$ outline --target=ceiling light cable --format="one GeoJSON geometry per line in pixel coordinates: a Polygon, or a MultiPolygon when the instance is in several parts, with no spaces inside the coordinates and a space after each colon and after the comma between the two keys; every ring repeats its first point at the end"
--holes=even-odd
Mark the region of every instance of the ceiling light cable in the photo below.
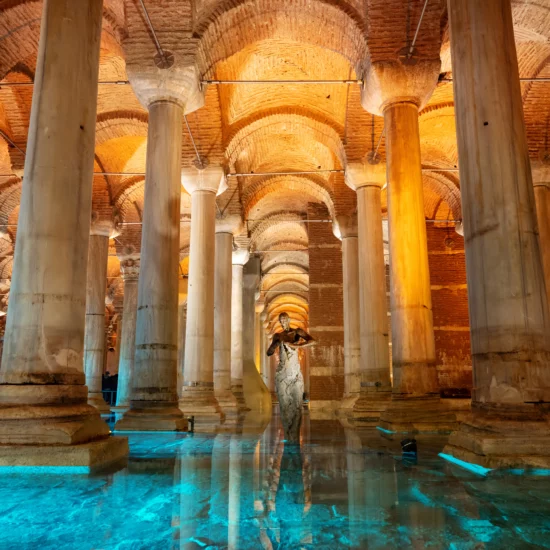
{"type": "Polygon", "coordinates": [[[146,7],[143,0],[139,0],[143,10],[144,16],[151,32],[158,54],[161,60],[166,64],[168,64],[168,60],[165,52],[161,46],[159,41],[155,30],[153,26],[146,7]]]}
{"type": "Polygon", "coordinates": [[[408,60],[412,56],[419,32],[425,13],[429,0],[425,0],[425,1],[421,14],[417,27],[414,37],[409,49],[407,56],[408,60]]]}

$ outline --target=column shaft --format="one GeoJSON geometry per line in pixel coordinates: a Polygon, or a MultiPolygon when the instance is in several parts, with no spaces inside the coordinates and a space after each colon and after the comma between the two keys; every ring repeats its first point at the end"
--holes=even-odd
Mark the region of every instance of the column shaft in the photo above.
{"type": "Polygon", "coordinates": [[[143,218],[136,332],[136,345],[130,409],[117,425],[117,429],[132,430],[186,430],[186,422],[177,406],[177,336],[179,253],[181,179],[181,148],[183,108],[174,101],[160,101],[150,105],[147,149],[145,195],[143,218]]]}
{"type": "Polygon", "coordinates": [[[510,0],[479,2],[475,0],[454,0],[449,2],[455,104],[460,167],[474,384],[472,400],[473,414],[450,439],[444,453],[488,467],[550,467],[550,432],[547,420],[548,404],[550,400],[550,322],[539,243],[537,236],[534,192],[522,108],[522,98],[515,45],[513,20],[510,0]]]}
{"type": "Polygon", "coordinates": [[[539,244],[536,235],[535,204],[522,109],[522,100],[515,47],[510,0],[503,0],[481,3],[470,0],[459,0],[448,3],[452,19],[452,52],[457,78],[454,83],[466,251],[466,258],[474,376],[474,403],[481,406],[511,405],[532,408],[535,401],[550,401],[549,331],[550,327],[539,244]]]}
{"type": "Polygon", "coordinates": [[[177,386],[179,399],[181,397],[183,385],[184,381],[185,347],[187,316],[187,301],[183,303],[179,303],[178,308],[178,365],[177,386]]]}
{"type": "Polygon", "coordinates": [[[88,388],[88,402],[93,405],[101,412],[109,412],[110,408],[104,400],[102,392],[102,381],[105,344],[105,300],[107,276],[107,267],[109,244],[109,236],[92,234],[89,240],[89,246],[87,270],[86,311],[84,347],[84,365],[86,381],[88,388]]]}
{"type": "Polygon", "coordinates": [[[130,404],[131,387],[134,376],[135,342],[137,313],[137,305],[138,283],[137,275],[124,275],[124,294],[121,339],[121,346],[119,366],[117,396],[116,406],[128,408],[130,404]]]}
{"type": "Polygon", "coordinates": [[[539,233],[539,239],[546,291],[548,302],[550,305],[550,184],[543,184],[541,185],[535,185],[534,189],[539,233]]]}
{"type": "Polygon", "coordinates": [[[391,391],[389,356],[388,322],[386,288],[386,277],[384,257],[382,223],[381,190],[378,185],[360,187],[357,191],[359,253],[360,313],[362,366],[361,373],[363,387],[372,390],[391,391]]]}
{"type": "Polygon", "coordinates": [[[343,274],[344,350],[344,359],[345,381],[343,406],[353,406],[354,402],[359,396],[361,382],[360,375],[360,339],[359,292],[358,237],[355,235],[342,238],[343,274]]]}
{"type": "Polygon", "coordinates": [[[83,364],[87,256],[90,226],[99,56],[103,4],[101,0],[70,2],[63,0],[44,0],[42,22],[18,226],[10,300],[0,376],[0,443],[10,443],[0,449],[0,464],[53,465],[67,464],[92,466],[127,454],[127,441],[107,439],[109,429],[95,408],[88,405],[83,364]],[[56,453],[51,453],[41,445],[56,445],[56,453]],[[64,453],[62,446],[80,444],[64,453]]]}
{"type": "Polygon", "coordinates": [[[231,325],[232,267],[233,234],[225,232],[216,232],[215,239],[215,267],[214,310],[214,389],[215,395],[223,411],[236,413],[238,409],[237,401],[231,391],[231,325]]]}
{"type": "Polygon", "coordinates": [[[434,334],[424,209],[418,116],[418,108],[414,103],[391,103],[385,110],[387,161],[390,266],[393,375],[393,394],[397,397],[438,395],[434,334]]]}
{"type": "Polygon", "coordinates": [[[215,262],[215,207],[216,195],[214,191],[197,189],[191,193],[192,204],[189,267],[185,358],[184,377],[184,384],[180,406],[185,413],[197,416],[197,421],[204,425],[218,423],[223,416],[219,405],[214,395],[214,284],[215,262]]]}
{"type": "Polygon", "coordinates": [[[231,377],[232,391],[242,409],[247,409],[244,397],[243,382],[243,281],[244,266],[239,264],[232,264],[232,271],[231,315],[231,377]]]}

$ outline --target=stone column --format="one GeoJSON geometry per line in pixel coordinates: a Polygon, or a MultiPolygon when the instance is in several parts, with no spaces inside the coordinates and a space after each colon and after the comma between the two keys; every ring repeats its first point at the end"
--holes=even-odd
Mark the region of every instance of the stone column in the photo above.
{"type": "Polygon", "coordinates": [[[98,74],[102,16],[102,0],[70,2],[63,0],[45,0],[43,4],[41,31],[21,199],[10,300],[0,374],[0,465],[65,465],[89,467],[123,457],[128,451],[126,439],[109,438],[109,429],[97,410],[87,403],[88,395],[83,367],[83,347],[85,323],[86,276],[90,225],[98,74]]]}
{"type": "Polygon", "coordinates": [[[444,453],[491,468],[532,466],[542,468],[550,468],[550,427],[548,420],[550,397],[550,320],[537,230],[535,202],[522,109],[522,99],[514,37],[514,28],[510,0],[479,2],[475,0],[452,0],[449,4],[456,116],[460,166],[474,383],[472,402],[473,415],[450,438],[444,453]]]}
{"type": "Polygon", "coordinates": [[[145,192],[142,233],[140,272],[138,286],[138,302],[135,345],[134,372],[131,387],[130,408],[116,425],[116,430],[186,430],[187,423],[177,405],[177,337],[181,172],[181,151],[183,108],[182,100],[176,97],[149,102],[149,120],[147,150],[145,192]]]}
{"type": "Polygon", "coordinates": [[[185,188],[191,195],[192,206],[189,266],[184,382],[180,407],[185,413],[196,417],[196,429],[209,429],[223,421],[224,416],[214,394],[214,295],[216,193],[225,190],[225,177],[221,167],[208,167],[202,170],[188,168],[182,172],[182,181],[185,188]]]}
{"type": "Polygon", "coordinates": [[[384,257],[382,220],[381,189],[386,181],[386,166],[382,164],[371,164],[349,163],[346,169],[346,184],[357,193],[359,264],[359,301],[361,357],[360,361],[361,381],[360,396],[354,406],[354,422],[363,425],[372,425],[378,423],[381,412],[385,410],[391,397],[391,387],[388,332],[389,328],[386,293],[386,277],[384,257]]]}
{"type": "Polygon", "coordinates": [[[436,86],[441,61],[419,59],[416,64],[405,64],[398,61],[370,64],[362,97],[363,106],[374,114],[383,114],[385,121],[387,165],[390,266],[390,300],[392,331],[393,391],[392,402],[380,417],[381,426],[392,431],[448,431],[457,424],[453,413],[442,413],[437,372],[423,195],[418,114],[436,86]]]}
{"type": "Polygon", "coordinates": [[[243,384],[243,279],[244,265],[248,262],[249,256],[248,250],[240,249],[233,252],[232,261],[232,285],[231,308],[231,389],[239,404],[241,410],[248,410],[244,397],[243,384]]]}
{"type": "Polygon", "coordinates": [[[215,244],[215,278],[214,301],[214,390],[215,396],[226,415],[237,415],[240,410],[236,399],[231,390],[231,313],[233,233],[224,225],[216,229],[215,244]]]}
{"type": "Polygon", "coordinates": [[[261,318],[262,313],[265,307],[265,301],[260,292],[256,292],[255,317],[255,321],[254,328],[255,332],[254,345],[254,359],[255,365],[261,376],[263,374],[261,366],[262,360],[262,336],[263,328],[261,318]]]}
{"type": "Polygon", "coordinates": [[[178,370],[177,381],[178,395],[180,399],[184,380],[184,370],[185,348],[186,325],[187,321],[187,297],[182,304],[181,297],[178,306],[178,370]]]}
{"type": "Polygon", "coordinates": [[[88,392],[88,403],[94,406],[102,413],[108,413],[110,408],[103,398],[102,385],[105,345],[105,300],[107,280],[107,269],[109,245],[109,239],[113,231],[112,224],[108,222],[102,223],[93,223],[89,239],[86,292],[86,310],[84,344],[84,367],[88,392]]]}
{"type": "Polygon", "coordinates": [[[550,305],[550,165],[533,166],[533,180],[538,226],[539,240],[547,297],[550,305]]]}
{"type": "Polygon", "coordinates": [[[266,354],[268,347],[266,331],[267,317],[267,312],[264,306],[264,309],[260,315],[260,368],[262,377],[267,387],[269,388],[269,374],[267,358],[267,354],[266,354]]]}
{"type": "Polygon", "coordinates": [[[360,311],[359,288],[359,270],[357,216],[341,216],[336,219],[335,234],[342,242],[343,290],[344,336],[344,395],[340,407],[342,413],[351,413],[355,403],[359,396],[361,383],[360,364],[360,311]]]}
{"type": "Polygon", "coordinates": [[[122,319],[119,368],[116,407],[122,409],[128,409],[130,405],[131,386],[133,378],[134,368],[136,327],[137,311],[138,282],[140,262],[139,258],[128,258],[121,261],[120,266],[124,284],[123,313],[122,319]]]}

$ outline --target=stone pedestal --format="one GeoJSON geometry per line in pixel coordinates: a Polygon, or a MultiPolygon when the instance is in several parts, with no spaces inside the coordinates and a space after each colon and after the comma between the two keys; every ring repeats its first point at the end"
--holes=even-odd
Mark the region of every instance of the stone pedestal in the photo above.
{"type": "Polygon", "coordinates": [[[359,249],[357,223],[356,215],[347,217],[342,216],[338,217],[335,229],[335,234],[342,242],[343,290],[344,336],[344,394],[339,410],[341,414],[352,415],[355,403],[359,397],[361,383],[360,362],[361,358],[360,337],[359,263],[358,253],[359,249]]]}
{"type": "Polygon", "coordinates": [[[83,368],[83,349],[86,303],[86,276],[90,225],[98,69],[102,14],[102,0],[84,0],[80,2],[44,0],[41,31],[18,226],[10,300],[0,374],[0,465],[22,465],[95,466],[117,460],[128,453],[127,439],[109,438],[109,429],[95,408],[87,403],[88,395],[83,368]]]}
{"type": "Polygon", "coordinates": [[[192,205],[188,289],[184,382],[179,408],[188,416],[195,416],[195,429],[209,430],[222,423],[225,417],[214,394],[214,285],[215,263],[215,208],[216,194],[221,190],[225,180],[223,170],[219,167],[208,167],[203,170],[185,169],[182,173],[182,183],[191,196],[192,205]]]}
{"type": "Polygon", "coordinates": [[[243,383],[243,276],[244,266],[247,262],[249,258],[248,250],[240,249],[233,252],[232,261],[232,286],[231,309],[231,389],[238,402],[241,411],[251,410],[247,407],[244,396],[243,383]]]}
{"type": "Polygon", "coordinates": [[[451,435],[444,453],[491,468],[508,467],[550,467],[550,321],[536,224],[535,201],[522,110],[522,100],[515,47],[512,13],[509,0],[478,2],[474,0],[454,0],[449,2],[456,116],[460,165],[474,382],[471,419],[462,423],[458,431],[451,435]]]}
{"type": "Polygon", "coordinates": [[[93,224],[89,242],[87,275],[86,312],[84,347],[84,367],[88,389],[88,403],[94,406],[102,413],[110,413],[110,408],[103,398],[102,389],[103,367],[105,351],[105,299],[107,276],[107,265],[109,245],[109,239],[112,229],[106,224],[93,224]]]}
{"type": "Polygon", "coordinates": [[[393,400],[380,417],[380,425],[389,430],[410,426],[414,430],[440,431],[448,428],[450,417],[439,403],[439,387],[436,368],[436,359],[424,207],[418,115],[419,109],[429,98],[436,84],[440,65],[439,60],[420,60],[414,66],[396,60],[386,64],[380,62],[370,65],[362,98],[363,105],[375,114],[382,113],[385,120],[387,165],[390,266],[390,300],[392,331],[393,400]],[[421,423],[417,425],[408,416],[409,405],[402,403],[410,398],[413,408],[425,407],[425,413],[431,415],[432,425],[426,422],[427,416],[423,414],[421,423]]]}
{"type": "Polygon", "coordinates": [[[233,233],[225,231],[223,226],[221,230],[216,232],[216,245],[214,307],[214,394],[222,410],[226,415],[226,423],[231,420],[237,420],[240,408],[236,398],[231,391],[231,323],[232,269],[233,233]]]}
{"type": "Polygon", "coordinates": [[[127,410],[130,405],[131,386],[134,372],[135,343],[137,312],[137,304],[138,282],[140,261],[136,258],[128,258],[121,261],[121,271],[124,283],[123,313],[121,335],[120,354],[118,378],[116,409],[121,410],[127,410]]]}
{"type": "Polygon", "coordinates": [[[178,99],[157,101],[149,105],[149,119],[145,190],[136,328],[134,370],[131,386],[130,408],[116,425],[116,430],[187,430],[187,422],[179,409],[176,386],[177,376],[177,333],[180,215],[181,179],[181,149],[183,114],[183,105],[178,99]]]}
{"type": "Polygon", "coordinates": [[[359,266],[359,291],[360,337],[361,356],[360,361],[361,384],[359,398],[354,402],[353,414],[354,424],[364,426],[375,426],[379,421],[381,412],[387,408],[391,395],[388,330],[389,328],[387,310],[385,265],[384,258],[382,223],[381,188],[386,183],[386,168],[384,164],[371,165],[367,164],[349,163],[346,169],[346,184],[357,192],[359,266]]]}

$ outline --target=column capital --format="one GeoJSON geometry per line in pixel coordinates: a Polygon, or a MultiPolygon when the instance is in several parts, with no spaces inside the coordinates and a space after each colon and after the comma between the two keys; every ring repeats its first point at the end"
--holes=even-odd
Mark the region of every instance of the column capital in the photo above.
{"type": "Polygon", "coordinates": [[[218,195],[222,194],[227,188],[225,173],[221,166],[207,166],[201,169],[194,167],[190,167],[182,169],[182,174],[181,178],[182,184],[186,191],[191,195],[196,191],[205,191],[214,193],[218,195]]]}
{"type": "Polygon", "coordinates": [[[121,261],[120,266],[122,277],[125,281],[137,280],[139,276],[140,266],[140,259],[128,258],[121,261]]]}
{"type": "Polygon", "coordinates": [[[419,110],[423,108],[431,96],[437,85],[442,61],[438,59],[421,59],[415,64],[405,64],[398,60],[369,62],[367,66],[361,93],[361,103],[365,110],[375,115],[382,116],[386,108],[393,103],[406,102],[415,104],[419,110]]]}
{"type": "Polygon", "coordinates": [[[340,240],[353,237],[358,238],[358,232],[357,213],[352,213],[354,214],[336,216],[333,222],[333,232],[334,236],[340,240]]]}
{"type": "Polygon", "coordinates": [[[541,161],[532,161],[531,165],[533,184],[535,187],[540,186],[550,187],[550,164],[547,164],[541,161]]]}
{"type": "Polygon", "coordinates": [[[233,236],[238,235],[243,231],[244,227],[244,223],[241,216],[235,214],[231,214],[220,218],[216,218],[216,233],[231,233],[233,236]]]}
{"type": "Polygon", "coordinates": [[[116,238],[120,233],[118,228],[119,220],[117,216],[108,217],[102,216],[96,211],[93,211],[92,214],[90,228],[90,235],[103,236],[110,238],[116,238]]]}
{"type": "Polygon", "coordinates": [[[370,186],[382,188],[386,183],[387,179],[386,168],[386,163],[373,164],[356,162],[354,163],[348,163],[345,172],[345,182],[347,186],[356,191],[362,187],[366,187],[370,186]]]}
{"type": "Polygon", "coordinates": [[[181,106],[185,114],[193,112],[204,106],[205,100],[205,90],[200,81],[200,72],[195,64],[184,66],[174,65],[165,69],[159,68],[153,63],[147,63],[148,66],[131,64],[127,65],[128,77],[132,87],[141,104],[148,109],[152,104],[165,101],[177,103],[181,106]]]}
{"type": "Polygon", "coordinates": [[[248,249],[240,249],[234,250],[232,254],[232,265],[238,265],[243,266],[248,262],[250,255],[248,249]]]}

